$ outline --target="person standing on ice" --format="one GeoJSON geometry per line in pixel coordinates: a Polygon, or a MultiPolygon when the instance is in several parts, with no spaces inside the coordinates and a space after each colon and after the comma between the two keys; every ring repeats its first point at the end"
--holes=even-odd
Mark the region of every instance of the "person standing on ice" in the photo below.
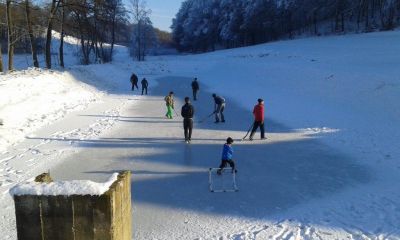
{"type": "Polygon", "coordinates": [[[258,99],[258,104],[254,106],[253,113],[254,117],[254,121],[252,130],[250,135],[249,140],[252,141],[255,133],[258,127],[260,127],[261,137],[262,140],[265,139],[264,119],[264,103],[263,99],[258,99]]]}
{"type": "Polygon", "coordinates": [[[184,132],[185,140],[186,143],[190,143],[191,139],[192,131],[193,127],[193,123],[194,107],[191,105],[189,97],[185,97],[185,104],[182,106],[181,111],[181,116],[184,118],[183,121],[184,132]]]}
{"type": "Polygon", "coordinates": [[[136,85],[137,90],[138,88],[138,84],[137,86],[138,82],[138,78],[136,74],[134,73],[133,73],[130,78],[130,79],[132,86],[131,90],[134,91],[136,85]]]}
{"type": "Polygon", "coordinates": [[[146,78],[143,78],[141,82],[142,88],[142,93],[141,95],[145,94],[144,93],[144,91],[147,96],[148,84],[148,80],[147,82],[146,78]]]}
{"type": "Polygon", "coordinates": [[[232,145],[234,141],[233,140],[231,137],[228,137],[225,144],[224,143],[222,154],[221,163],[219,167],[220,169],[217,170],[217,174],[220,175],[221,175],[223,168],[225,168],[228,163],[232,169],[232,173],[234,172],[236,173],[237,171],[235,165],[235,164],[232,158],[233,156],[233,150],[232,145]]]}
{"type": "Polygon", "coordinates": [[[170,93],[169,91],[169,95],[167,95],[164,99],[166,103],[167,109],[166,117],[170,119],[174,118],[172,116],[173,114],[172,113],[174,109],[174,101],[173,94],[175,94],[171,91],[170,93]]]}
{"type": "Polygon", "coordinates": [[[216,118],[215,123],[219,123],[221,118],[221,122],[225,122],[225,119],[223,113],[225,106],[225,100],[223,97],[219,96],[218,97],[215,93],[211,95],[214,99],[215,104],[214,106],[215,120],[216,118]]]}
{"type": "Polygon", "coordinates": [[[196,101],[197,99],[197,93],[199,90],[199,84],[196,77],[195,79],[194,77],[194,80],[191,85],[192,86],[193,94],[193,100],[196,101]]]}

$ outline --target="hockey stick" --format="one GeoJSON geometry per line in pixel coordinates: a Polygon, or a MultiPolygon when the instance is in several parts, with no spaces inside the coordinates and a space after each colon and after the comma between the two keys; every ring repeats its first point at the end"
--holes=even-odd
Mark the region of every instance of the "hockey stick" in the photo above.
{"type": "Polygon", "coordinates": [[[175,109],[173,108],[174,111],[177,117],[179,116],[175,109]]]}
{"type": "Polygon", "coordinates": [[[204,121],[216,113],[214,112],[212,113],[201,120],[200,119],[199,123],[205,122],[204,121]]]}
{"type": "Polygon", "coordinates": [[[247,137],[254,125],[254,121],[248,130],[245,136],[241,139],[242,141],[247,137]]]}

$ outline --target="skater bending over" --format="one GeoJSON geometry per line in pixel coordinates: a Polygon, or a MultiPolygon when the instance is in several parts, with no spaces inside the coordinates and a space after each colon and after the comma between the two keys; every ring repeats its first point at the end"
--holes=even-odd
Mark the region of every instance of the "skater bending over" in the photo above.
{"type": "Polygon", "coordinates": [[[220,175],[222,172],[223,168],[225,168],[228,163],[232,169],[232,173],[234,172],[236,173],[237,171],[235,167],[235,164],[232,158],[233,156],[233,150],[232,145],[234,141],[233,140],[231,137],[228,137],[225,144],[224,143],[222,155],[222,159],[221,163],[219,167],[221,169],[217,170],[217,174],[220,175]]]}
{"type": "Polygon", "coordinates": [[[214,99],[215,104],[214,106],[215,120],[216,118],[215,123],[219,123],[221,117],[221,122],[225,122],[225,119],[223,113],[225,106],[225,100],[223,97],[219,96],[218,97],[215,93],[211,95],[214,99]]]}
{"type": "Polygon", "coordinates": [[[254,118],[254,122],[253,126],[249,139],[251,142],[253,139],[253,137],[258,127],[260,128],[261,135],[261,139],[267,139],[265,138],[264,119],[264,103],[263,99],[258,99],[258,104],[254,106],[253,112],[254,118]]]}

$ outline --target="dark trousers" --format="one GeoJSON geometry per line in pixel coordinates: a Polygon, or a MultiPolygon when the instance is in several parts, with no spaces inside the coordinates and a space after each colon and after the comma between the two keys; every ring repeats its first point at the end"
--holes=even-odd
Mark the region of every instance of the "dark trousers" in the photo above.
{"type": "Polygon", "coordinates": [[[147,95],[147,87],[142,87],[142,95],[143,95],[145,91],[145,95],[147,95]]]}
{"type": "Polygon", "coordinates": [[[135,87],[135,85],[138,90],[138,86],[137,83],[132,82],[132,91],[134,91],[135,87]]]}
{"type": "Polygon", "coordinates": [[[262,122],[260,121],[255,121],[253,125],[253,127],[250,135],[250,139],[252,139],[258,127],[260,127],[261,137],[261,138],[265,138],[265,133],[264,124],[263,120],[262,122]]]}
{"type": "Polygon", "coordinates": [[[196,102],[197,98],[197,94],[198,90],[197,89],[193,89],[193,98],[196,102]]]}
{"type": "Polygon", "coordinates": [[[193,120],[190,118],[186,118],[183,120],[184,132],[185,140],[187,141],[189,140],[190,142],[192,133],[193,125],[193,120]]]}
{"type": "Polygon", "coordinates": [[[222,123],[223,122],[225,121],[223,113],[225,107],[225,103],[221,103],[223,104],[218,105],[216,110],[215,113],[216,122],[219,122],[220,120],[221,117],[221,119],[222,123]],[[220,114],[220,118],[219,117],[220,114]]]}
{"type": "Polygon", "coordinates": [[[227,165],[228,164],[229,164],[233,171],[237,169],[235,169],[235,164],[233,160],[225,160],[223,159],[219,167],[222,172],[222,169],[226,167],[227,165]]]}

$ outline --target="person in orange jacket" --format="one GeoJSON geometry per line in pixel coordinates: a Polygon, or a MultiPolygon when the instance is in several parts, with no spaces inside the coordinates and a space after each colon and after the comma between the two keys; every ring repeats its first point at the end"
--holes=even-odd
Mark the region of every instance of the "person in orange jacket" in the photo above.
{"type": "Polygon", "coordinates": [[[258,104],[254,106],[253,112],[254,118],[254,122],[252,130],[250,135],[249,140],[252,141],[255,133],[258,127],[260,127],[261,137],[262,140],[265,139],[264,119],[264,103],[263,99],[258,99],[258,104]]]}

